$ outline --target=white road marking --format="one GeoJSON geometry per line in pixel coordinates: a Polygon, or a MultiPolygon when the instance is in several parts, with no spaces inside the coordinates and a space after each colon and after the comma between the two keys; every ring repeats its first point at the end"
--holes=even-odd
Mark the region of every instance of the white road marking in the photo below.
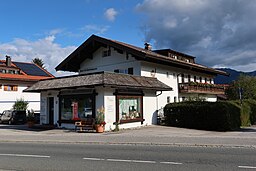
{"type": "Polygon", "coordinates": [[[150,161],[136,160],[132,160],[132,162],[137,163],[156,163],[156,161],[150,161]]]}
{"type": "Polygon", "coordinates": [[[128,160],[118,159],[107,159],[107,161],[120,162],[132,162],[132,160],[128,160]]]}
{"type": "Polygon", "coordinates": [[[250,169],[256,169],[256,167],[254,166],[238,166],[239,168],[250,169]]]}
{"type": "Polygon", "coordinates": [[[96,158],[82,158],[85,160],[92,160],[97,161],[104,160],[106,159],[96,158]]]}
{"type": "Polygon", "coordinates": [[[122,162],[137,163],[150,163],[154,164],[158,163],[163,164],[169,164],[176,165],[180,165],[183,163],[173,162],[159,162],[155,161],[139,160],[133,160],[117,159],[111,159],[95,158],[82,158],[85,160],[99,161],[103,161],[118,162],[122,162]]]}
{"type": "Polygon", "coordinates": [[[41,158],[50,158],[50,156],[38,155],[34,155],[20,154],[0,154],[0,156],[7,156],[20,157],[28,157],[41,158]]]}
{"type": "Polygon", "coordinates": [[[160,162],[161,164],[165,164],[178,165],[182,165],[184,163],[172,162],[160,162]]]}

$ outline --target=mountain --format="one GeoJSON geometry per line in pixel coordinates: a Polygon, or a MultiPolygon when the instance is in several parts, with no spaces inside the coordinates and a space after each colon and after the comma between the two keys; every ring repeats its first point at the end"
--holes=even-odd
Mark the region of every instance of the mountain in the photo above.
{"type": "Polygon", "coordinates": [[[224,71],[230,74],[230,76],[226,76],[218,75],[214,80],[216,85],[217,84],[228,84],[235,80],[237,80],[240,75],[243,74],[251,76],[256,76],[256,71],[250,72],[246,72],[238,71],[228,68],[214,68],[218,70],[224,71]]]}

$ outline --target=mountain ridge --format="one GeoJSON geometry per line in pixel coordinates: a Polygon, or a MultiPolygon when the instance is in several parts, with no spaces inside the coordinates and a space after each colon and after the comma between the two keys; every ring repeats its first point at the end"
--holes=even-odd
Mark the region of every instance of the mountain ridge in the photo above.
{"type": "Polygon", "coordinates": [[[229,84],[233,81],[237,80],[240,75],[243,74],[251,76],[256,76],[256,71],[248,72],[238,71],[233,69],[227,68],[214,68],[218,70],[224,71],[230,74],[229,76],[225,76],[219,75],[214,79],[215,84],[229,84]]]}

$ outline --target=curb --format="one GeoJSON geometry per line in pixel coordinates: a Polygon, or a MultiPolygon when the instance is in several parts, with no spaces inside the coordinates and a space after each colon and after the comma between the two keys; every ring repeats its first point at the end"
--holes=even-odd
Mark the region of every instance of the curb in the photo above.
{"type": "Polygon", "coordinates": [[[55,144],[84,144],[107,145],[125,145],[144,146],[166,146],[185,147],[200,147],[219,148],[243,148],[256,149],[256,145],[246,145],[228,144],[201,144],[183,143],[159,143],[141,142],[110,142],[92,141],[64,141],[48,140],[44,141],[34,140],[0,140],[0,143],[36,143],[55,144]]]}

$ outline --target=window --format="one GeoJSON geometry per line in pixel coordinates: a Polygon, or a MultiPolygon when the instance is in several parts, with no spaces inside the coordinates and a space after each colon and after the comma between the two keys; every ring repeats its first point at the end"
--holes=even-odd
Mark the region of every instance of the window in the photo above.
{"type": "Polygon", "coordinates": [[[207,83],[207,78],[205,78],[205,83],[207,83]]]}
{"type": "Polygon", "coordinates": [[[120,121],[120,123],[124,123],[140,121],[141,122],[143,117],[142,114],[142,96],[127,96],[123,95],[121,96],[117,96],[117,119],[121,120],[120,121]]]}
{"type": "Polygon", "coordinates": [[[170,103],[170,96],[167,96],[167,103],[170,103]]]}
{"type": "Polygon", "coordinates": [[[197,82],[197,78],[198,77],[194,76],[194,82],[197,82]]]}
{"type": "Polygon", "coordinates": [[[184,83],[185,82],[184,79],[184,74],[181,74],[181,82],[184,83]]]}
{"type": "Polygon", "coordinates": [[[16,85],[4,85],[4,91],[18,91],[18,86],[16,85]]]}
{"type": "Polygon", "coordinates": [[[212,79],[209,80],[210,84],[212,84],[212,79]]]}
{"type": "Polygon", "coordinates": [[[177,97],[175,95],[174,97],[174,103],[178,102],[177,101],[177,97]]]}
{"type": "Polygon", "coordinates": [[[202,82],[202,77],[199,77],[199,80],[201,84],[202,82]]]}
{"type": "Polygon", "coordinates": [[[75,120],[79,120],[83,118],[94,117],[93,110],[94,110],[93,105],[93,96],[91,95],[62,95],[64,96],[60,96],[60,110],[61,120],[70,121],[75,120]]]}
{"type": "Polygon", "coordinates": [[[116,73],[120,73],[133,75],[133,68],[129,68],[127,69],[115,69],[114,72],[116,73]]]}
{"type": "Polygon", "coordinates": [[[133,68],[128,68],[128,74],[133,75],[133,68]]]}
{"type": "Polygon", "coordinates": [[[169,77],[169,72],[166,72],[166,75],[168,79],[169,77]]]}
{"type": "Polygon", "coordinates": [[[192,76],[188,75],[188,82],[191,82],[191,77],[192,76]]]}
{"type": "Polygon", "coordinates": [[[111,56],[111,50],[109,48],[108,50],[104,50],[102,53],[102,57],[106,57],[111,56]]]}

